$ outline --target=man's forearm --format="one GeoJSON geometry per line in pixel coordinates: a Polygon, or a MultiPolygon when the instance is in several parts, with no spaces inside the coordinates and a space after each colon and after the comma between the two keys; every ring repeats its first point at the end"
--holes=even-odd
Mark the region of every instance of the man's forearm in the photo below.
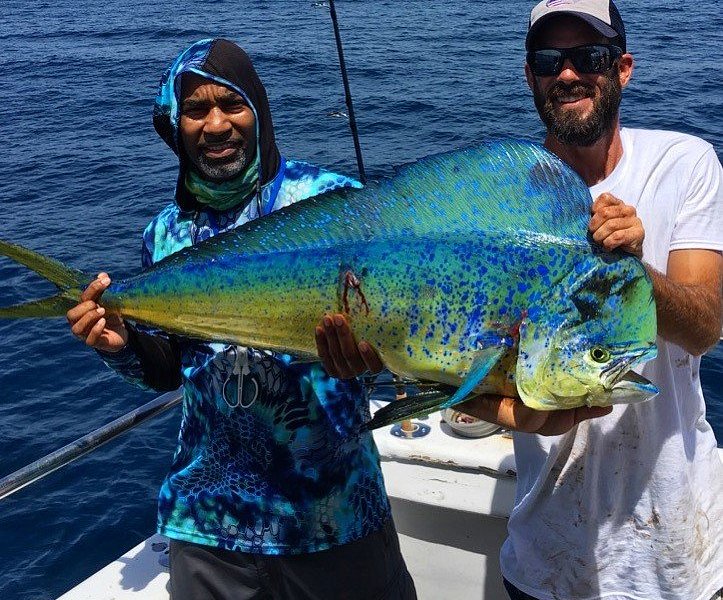
{"type": "Polygon", "coordinates": [[[646,264],[647,270],[652,279],[657,312],[658,332],[661,337],[680,346],[693,355],[701,355],[718,341],[721,331],[721,294],[719,285],[717,291],[705,285],[675,282],[646,264]]]}

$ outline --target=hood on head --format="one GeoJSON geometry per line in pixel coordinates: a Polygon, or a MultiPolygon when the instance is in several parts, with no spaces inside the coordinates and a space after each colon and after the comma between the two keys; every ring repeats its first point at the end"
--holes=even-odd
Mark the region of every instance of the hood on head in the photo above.
{"type": "Polygon", "coordinates": [[[181,142],[179,132],[181,89],[181,77],[183,73],[192,72],[231,89],[243,96],[252,108],[256,118],[257,149],[260,165],[260,184],[264,185],[273,179],[278,171],[281,159],[275,140],[271,113],[265,89],[249,57],[239,46],[225,39],[205,39],[195,43],[181,53],[163,75],[161,79],[153,110],[153,125],[158,134],[179,158],[179,171],[174,200],[183,211],[193,210],[200,206],[195,197],[186,190],[185,183],[186,170],[191,167],[181,142]]]}

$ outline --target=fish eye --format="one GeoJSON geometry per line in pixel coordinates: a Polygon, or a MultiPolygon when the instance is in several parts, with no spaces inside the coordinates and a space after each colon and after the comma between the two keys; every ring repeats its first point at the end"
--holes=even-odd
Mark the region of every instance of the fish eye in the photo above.
{"type": "Polygon", "coordinates": [[[604,363],[610,360],[611,355],[609,351],[603,347],[595,346],[590,351],[590,356],[593,361],[600,363],[604,363]]]}

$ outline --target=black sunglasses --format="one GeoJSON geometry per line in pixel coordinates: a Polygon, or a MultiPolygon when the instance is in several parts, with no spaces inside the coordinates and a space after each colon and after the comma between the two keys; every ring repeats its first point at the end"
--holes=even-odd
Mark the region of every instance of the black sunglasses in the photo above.
{"type": "Polygon", "coordinates": [[[577,72],[584,74],[598,74],[603,73],[610,69],[612,65],[623,53],[621,48],[613,45],[593,44],[564,49],[552,48],[532,50],[527,53],[527,62],[534,75],[543,77],[559,75],[566,59],[570,59],[577,72]]]}

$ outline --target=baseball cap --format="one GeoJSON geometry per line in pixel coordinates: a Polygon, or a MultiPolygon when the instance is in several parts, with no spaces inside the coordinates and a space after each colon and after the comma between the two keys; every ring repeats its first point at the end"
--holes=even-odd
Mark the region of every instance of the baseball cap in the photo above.
{"type": "Polygon", "coordinates": [[[542,0],[531,10],[529,26],[525,44],[526,49],[530,49],[531,41],[544,23],[554,16],[565,14],[577,17],[588,23],[604,36],[615,40],[622,50],[626,52],[626,41],[625,28],[620,13],[612,0],[542,0]]]}

